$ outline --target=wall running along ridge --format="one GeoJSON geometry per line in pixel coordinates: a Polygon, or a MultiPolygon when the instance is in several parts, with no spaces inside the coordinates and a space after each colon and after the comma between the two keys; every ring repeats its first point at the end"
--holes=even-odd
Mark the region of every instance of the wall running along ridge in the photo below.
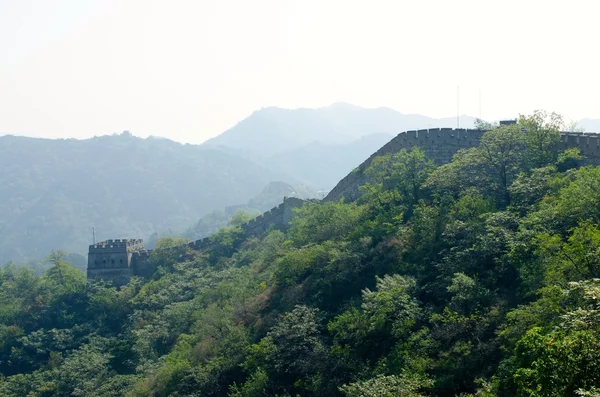
{"type": "MultiPolygon", "coordinates": [[[[461,129],[443,128],[439,129],[427,129],[402,132],[372,155],[338,183],[322,201],[339,201],[342,197],[347,201],[355,201],[359,195],[359,188],[366,180],[364,173],[375,157],[391,153],[399,153],[402,149],[411,150],[416,146],[424,151],[427,157],[433,159],[436,165],[449,163],[456,152],[461,149],[467,149],[477,146],[481,138],[486,131],[478,129],[461,129]]],[[[594,133],[584,133],[562,132],[559,149],[564,150],[570,148],[579,148],[584,157],[583,164],[600,165],[600,134],[594,133]]]]}
{"type": "MultiPolygon", "coordinates": [[[[365,171],[376,157],[391,153],[399,153],[402,149],[411,150],[417,146],[438,165],[450,162],[453,156],[458,150],[476,147],[486,130],[441,128],[407,131],[399,134],[367,159],[338,183],[323,200],[324,202],[341,200],[354,201],[359,197],[359,188],[366,180],[365,171]]],[[[109,280],[118,285],[126,284],[132,275],[145,277],[151,276],[152,271],[147,264],[151,251],[145,250],[141,240],[106,240],[108,241],[89,246],[88,265],[88,279],[100,279],[109,280]]],[[[246,238],[264,234],[273,227],[286,227],[293,217],[293,209],[301,207],[307,201],[292,197],[284,199],[283,203],[260,215],[241,226],[246,238]]],[[[560,149],[579,148],[584,157],[583,164],[600,165],[600,135],[595,133],[585,133],[563,132],[561,136],[560,149]]],[[[204,251],[213,245],[209,237],[186,244],[192,251],[204,251]]]]}
{"type": "MultiPolygon", "coordinates": [[[[152,251],[144,249],[143,240],[109,240],[89,246],[87,278],[92,279],[100,279],[111,281],[116,285],[126,284],[132,276],[150,277],[153,271],[147,262],[152,251]]],[[[302,207],[304,203],[308,201],[293,197],[284,197],[283,203],[260,215],[241,226],[244,233],[245,238],[262,235],[274,227],[286,227],[293,217],[293,209],[302,207]]],[[[193,241],[186,244],[192,251],[204,251],[213,245],[212,238],[208,237],[200,240],[193,241]]],[[[171,249],[180,248],[180,246],[169,248],[171,249]]]]}

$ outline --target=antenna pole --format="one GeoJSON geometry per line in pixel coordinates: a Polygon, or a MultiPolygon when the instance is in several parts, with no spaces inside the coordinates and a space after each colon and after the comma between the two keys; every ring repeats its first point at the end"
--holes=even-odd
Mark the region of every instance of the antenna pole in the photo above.
{"type": "Polygon", "coordinates": [[[95,236],[95,228],[93,225],[92,229],[93,235],[93,245],[97,244],[96,243],[95,236]]]}
{"type": "Polygon", "coordinates": [[[481,103],[481,88],[479,91],[479,119],[482,120],[481,103]]]}
{"type": "Polygon", "coordinates": [[[460,128],[459,109],[459,87],[457,84],[457,128],[460,128]]]}

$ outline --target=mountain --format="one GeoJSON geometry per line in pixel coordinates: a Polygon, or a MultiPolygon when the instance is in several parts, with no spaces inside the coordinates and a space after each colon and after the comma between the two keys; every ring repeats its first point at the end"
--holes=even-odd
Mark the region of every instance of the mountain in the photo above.
{"type": "MultiPolygon", "coordinates": [[[[366,185],[361,200],[310,202],[296,212],[290,227],[248,234],[238,216],[229,228],[221,230],[200,250],[186,244],[157,250],[147,259],[149,273],[119,288],[91,279],[55,254],[47,271],[37,276],[28,269],[11,265],[0,269],[0,396],[91,396],[218,396],[241,397],[286,396],[341,397],[392,396],[489,396],[599,396],[600,384],[600,259],[600,166],[577,167],[576,161],[554,166],[562,151],[496,128],[485,136],[486,145],[472,147],[469,156],[460,156],[446,166],[434,166],[420,149],[369,163],[369,178],[354,181],[366,185]],[[508,142],[541,160],[533,170],[530,156],[501,150],[508,142]],[[493,164],[508,160],[512,167],[500,176],[493,164]]],[[[289,183],[272,182],[250,202],[263,205],[277,195],[297,192],[289,183]]],[[[178,240],[164,239],[160,246],[178,245],[178,240]]]]}
{"type": "Polygon", "coordinates": [[[0,137],[0,206],[0,264],[11,261],[24,261],[45,256],[51,249],[64,249],[70,252],[85,253],[92,240],[92,226],[95,226],[97,239],[114,238],[145,237],[155,232],[185,229],[196,219],[220,207],[244,202],[259,193],[260,187],[275,179],[270,171],[252,161],[220,151],[195,145],[183,144],[164,139],[141,139],[126,133],[119,135],[103,136],[85,140],[53,140],[6,136],[0,137]]]}
{"type": "MultiPolygon", "coordinates": [[[[281,181],[297,188],[303,185],[322,194],[330,189],[345,175],[398,133],[405,130],[455,125],[455,119],[435,119],[419,115],[406,115],[388,108],[367,109],[344,103],[317,109],[284,109],[272,107],[259,110],[219,136],[199,145],[180,144],[161,137],[141,139],[127,133],[82,140],[53,140],[6,136],[0,137],[0,193],[5,199],[0,202],[0,265],[10,260],[22,262],[38,259],[53,249],[64,249],[70,252],[85,254],[86,247],[92,241],[91,228],[95,227],[97,239],[142,237],[178,233],[205,216],[225,207],[239,205],[262,211],[276,204],[284,194],[277,190],[270,196],[257,197],[262,187],[273,181],[281,181]],[[257,201],[248,203],[253,196],[257,201]]],[[[473,118],[464,116],[460,125],[473,125],[473,118]]]]}
{"type": "MultiPolygon", "coordinates": [[[[290,151],[316,141],[322,144],[347,144],[364,136],[375,134],[395,135],[405,130],[456,126],[456,118],[447,118],[437,119],[415,114],[404,114],[389,108],[364,108],[345,103],[337,103],[330,106],[316,109],[301,108],[297,109],[284,109],[276,107],[268,107],[257,111],[217,137],[207,140],[202,146],[209,147],[218,147],[236,150],[245,155],[265,158],[290,151]]],[[[460,125],[466,127],[472,127],[475,119],[468,116],[461,116],[460,125]]]]}
{"type": "Polygon", "coordinates": [[[276,154],[264,161],[268,169],[275,170],[294,177],[298,182],[313,186],[320,191],[328,191],[341,179],[382,146],[392,139],[393,135],[381,133],[364,136],[352,142],[344,144],[324,144],[317,141],[290,151],[276,154]]]}

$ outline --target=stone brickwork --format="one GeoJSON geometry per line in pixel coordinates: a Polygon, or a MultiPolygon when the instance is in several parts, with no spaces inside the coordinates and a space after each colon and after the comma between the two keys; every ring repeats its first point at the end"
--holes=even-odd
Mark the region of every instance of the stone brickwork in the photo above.
{"type": "Polygon", "coordinates": [[[600,165],[600,134],[590,132],[584,133],[566,132],[562,134],[561,149],[564,150],[570,148],[579,148],[584,158],[582,162],[586,165],[600,165]]]}
{"type": "MultiPolygon", "coordinates": [[[[355,201],[359,195],[359,188],[366,180],[364,173],[375,157],[391,153],[396,153],[403,149],[410,150],[417,146],[438,165],[450,162],[454,154],[459,150],[477,146],[481,137],[486,130],[472,129],[463,129],[441,128],[402,132],[372,155],[338,183],[323,200],[326,201],[339,201],[342,197],[347,201],[355,201]]],[[[600,164],[600,135],[595,133],[584,133],[562,132],[561,137],[561,149],[574,148],[579,148],[584,157],[583,164],[600,164]]]]}
{"type": "MultiPolygon", "coordinates": [[[[108,240],[97,244],[89,246],[88,263],[88,279],[102,279],[113,282],[116,286],[126,284],[133,275],[144,277],[150,277],[153,269],[149,267],[148,261],[151,251],[145,250],[142,240],[108,240]]],[[[286,227],[293,217],[293,209],[301,207],[306,201],[293,197],[284,197],[283,203],[260,215],[242,226],[246,238],[253,236],[259,236],[267,232],[274,227],[286,227]]],[[[210,237],[190,242],[186,244],[193,251],[202,251],[208,249],[212,244],[210,237]]]]}
{"type": "Polygon", "coordinates": [[[115,240],[108,240],[95,244],[89,246],[87,275],[88,279],[100,279],[111,280],[116,284],[123,284],[127,282],[133,273],[132,260],[133,253],[143,250],[143,241],[138,239],[117,239],[115,240]]]}

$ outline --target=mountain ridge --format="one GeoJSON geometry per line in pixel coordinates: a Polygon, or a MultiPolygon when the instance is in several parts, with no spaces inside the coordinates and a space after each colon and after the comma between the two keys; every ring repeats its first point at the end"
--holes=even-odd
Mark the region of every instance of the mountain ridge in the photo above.
{"type": "MultiPolygon", "coordinates": [[[[207,140],[201,145],[209,147],[225,147],[237,149],[250,156],[267,157],[287,151],[299,145],[304,145],[316,140],[327,144],[343,144],[374,133],[385,133],[393,136],[402,131],[413,129],[441,127],[447,127],[451,120],[454,125],[455,118],[438,119],[416,114],[404,114],[390,108],[381,107],[375,108],[366,108],[343,102],[320,108],[306,108],[288,109],[277,107],[267,107],[253,112],[252,114],[218,136],[207,140]],[[258,130],[263,135],[257,140],[252,140],[250,134],[258,130]],[[270,142],[277,139],[280,142],[270,142]]],[[[472,126],[476,118],[461,115],[461,125],[472,126]]]]}

